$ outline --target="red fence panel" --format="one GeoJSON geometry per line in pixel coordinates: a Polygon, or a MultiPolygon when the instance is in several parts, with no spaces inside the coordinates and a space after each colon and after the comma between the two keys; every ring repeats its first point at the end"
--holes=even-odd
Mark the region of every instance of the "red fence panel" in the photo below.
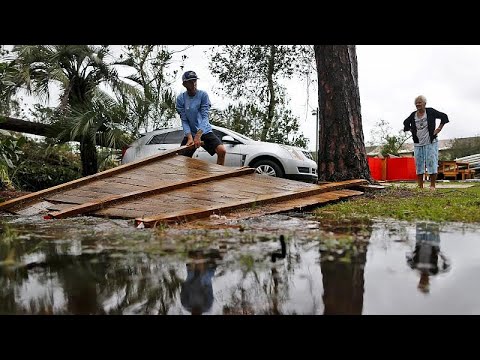
{"type": "Polygon", "coordinates": [[[416,180],[416,174],[415,159],[412,157],[406,157],[402,158],[387,158],[387,173],[386,180],[416,180]]]}
{"type": "Polygon", "coordinates": [[[383,179],[382,178],[382,164],[384,160],[379,158],[368,157],[368,163],[370,170],[371,175],[373,179],[378,180],[385,180],[383,179]]]}

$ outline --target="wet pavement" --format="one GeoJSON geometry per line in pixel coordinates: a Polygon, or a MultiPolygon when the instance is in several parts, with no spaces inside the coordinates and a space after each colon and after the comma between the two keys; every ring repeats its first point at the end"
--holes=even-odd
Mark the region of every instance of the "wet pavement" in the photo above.
{"type": "Polygon", "coordinates": [[[475,281],[480,275],[480,225],[420,223],[377,221],[360,224],[320,223],[307,214],[283,214],[233,222],[223,229],[187,229],[175,226],[155,229],[135,229],[130,221],[86,217],[47,221],[37,217],[0,216],[0,314],[341,314],[480,314],[480,291],[475,281]]]}

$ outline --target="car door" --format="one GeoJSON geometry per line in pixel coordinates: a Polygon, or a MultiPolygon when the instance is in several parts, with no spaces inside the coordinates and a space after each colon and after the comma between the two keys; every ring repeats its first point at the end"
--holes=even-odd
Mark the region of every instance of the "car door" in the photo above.
{"type": "Polygon", "coordinates": [[[164,133],[154,135],[151,139],[146,141],[144,145],[140,145],[131,147],[128,151],[131,157],[129,161],[137,160],[157,154],[165,150],[159,150],[159,146],[167,134],[164,133]]]}
{"type": "Polygon", "coordinates": [[[182,130],[176,130],[178,131],[173,131],[153,136],[151,140],[147,142],[146,147],[145,145],[146,151],[146,156],[148,156],[169,150],[171,150],[179,147],[184,135],[182,130]]]}
{"type": "MultiPolygon", "coordinates": [[[[242,148],[244,145],[236,143],[232,143],[224,142],[226,148],[226,152],[225,165],[227,166],[238,167],[242,166],[242,148]]],[[[201,160],[213,163],[217,163],[217,155],[210,156],[210,155],[204,148],[199,148],[193,157],[201,160]]],[[[219,130],[213,129],[214,134],[221,139],[227,134],[219,130]]]]}
{"type": "Polygon", "coordinates": [[[160,143],[158,143],[158,150],[163,151],[165,151],[175,149],[181,146],[182,145],[180,145],[184,137],[184,133],[183,130],[175,130],[177,131],[173,131],[166,133],[164,138],[162,138],[160,143]]]}

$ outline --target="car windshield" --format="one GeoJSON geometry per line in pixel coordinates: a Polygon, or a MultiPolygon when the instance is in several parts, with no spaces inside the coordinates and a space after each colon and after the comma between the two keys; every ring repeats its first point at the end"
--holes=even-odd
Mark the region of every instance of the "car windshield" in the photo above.
{"type": "MultiPolygon", "coordinates": [[[[251,141],[255,141],[254,140],[246,136],[232,130],[225,128],[225,130],[227,130],[236,136],[243,140],[251,141]]],[[[218,128],[220,130],[224,130],[219,128],[218,128]]]]}

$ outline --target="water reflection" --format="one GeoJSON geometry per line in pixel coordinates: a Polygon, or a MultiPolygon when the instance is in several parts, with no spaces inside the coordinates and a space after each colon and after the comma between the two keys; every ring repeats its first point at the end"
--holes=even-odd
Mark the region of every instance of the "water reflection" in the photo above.
{"type": "Polygon", "coordinates": [[[292,278],[300,261],[300,257],[295,248],[295,243],[291,238],[288,242],[290,248],[287,252],[287,241],[286,236],[282,234],[274,243],[275,247],[279,247],[279,249],[267,252],[259,248],[254,256],[251,254],[244,254],[240,256],[241,270],[239,276],[235,280],[235,272],[230,269],[230,274],[222,274],[229,277],[229,284],[234,285],[227,289],[228,297],[223,301],[222,314],[227,315],[251,315],[255,314],[268,315],[281,315],[289,312],[283,307],[289,298],[290,285],[293,281],[292,278]]]}
{"type": "Polygon", "coordinates": [[[0,228],[0,314],[256,314],[392,314],[457,313],[480,314],[480,291],[472,284],[480,274],[480,258],[479,225],[473,230],[449,226],[440,233],[438,225],[427,223],[411,224],[403,222],[378,223],[361,227],[330,227],[325,231],[305,226],[305,220],[267,216],[252,223],[252,228],[243,231],[231,230],[172,231],[166,230],[161,233],[124,227],[120,232],[92,231],[91,224],[75,224],[74,231],[62,221],[45,223],[42,233],[36,224],[26,229],[14,226],[0,228]],[[445,276],[437,276],[451,269],[449,257],[457,266],[445,276]],[[281,225],[285,227],[280,231],[274,229],[281,225]],[[83,234],[77,229],[88,229],[83,234]]]}
{"type": "Polygon", "coordinates": [[[334,314],[343,315],[362,315],[364,290],[364,271],[366,263],[368,242],[357,243],[356,246],[342,250],[340,249],[328,250],[321,250],[321,265],[323,288],[324,315],[330,315],[334,314]]]}
{"type": "Polygon", "coordinates": [[[190,251],[188,255],[190,259],[186,265],[187,271],[187,275],[186,280],[182,283],[180,295],[181,303],[185,309],[193,315],[200,315],[210,310],[214,300],[212,282],[217,266],[217,260],[221,259],[220,252],[214,249],[209,251],[198,250],[190,251]]]}
{"type": "Polygon", "coordinates": [[[271,256],[271,260],[274,264],[275,263],[277,259],[284,259],[286,255],[286,247],[285,236],[282,234],[279,239],[281,250],[280,252],[277,251],[272,253],[271,256]]]}
{"type": "MultiPolygon", "coordinates": [[[[266,295],[271,299],[271,307],[270,313],[276,315],[281,314],[280,306],[281,298],[280,290],[281,292],[282,275],[274,265],[271,269],[271,284],[272,284],[270,293],[266,295]]],[[[286,256],[286,244],[284,235],[280,235],[279,239],[281,251],[272,252],[271,256],[271,260],[274,264],[278,259],[284,259],[286,256]]]]}
{"type": "Polygon", "coordinates": [[[407,253],[407,264],[413,269],[418,271],[419,275],[418,290],[427,295],[430,291],[430,276],[434,276],[440,273],[449,271],[451,266],[448,258],[440,250],[440,236],[439,225],[434,223],[429,223],[421,222],[416,224],[416,240],[414,252],[407,253]]]}

